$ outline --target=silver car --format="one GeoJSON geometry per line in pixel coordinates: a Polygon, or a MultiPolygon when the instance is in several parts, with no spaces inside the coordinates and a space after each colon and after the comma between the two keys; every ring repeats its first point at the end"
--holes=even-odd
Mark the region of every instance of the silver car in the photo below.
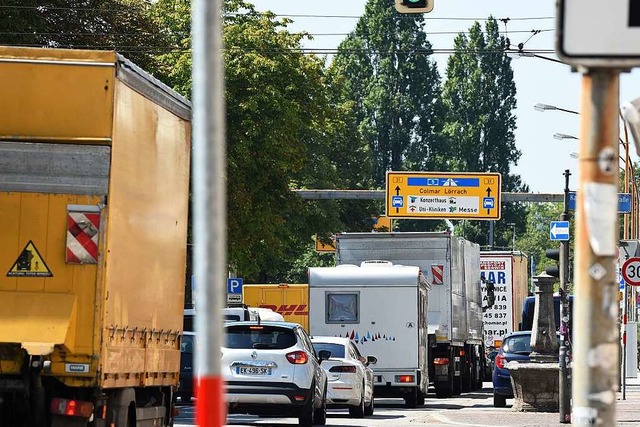
{"type": "Polygon", "coordinates": [[[331,354],[327,351],[316,352],[308,335],[300,324],[284,322],[267,322],[245,321],[225,324],[225,345],[222,349],[222,372],[226,385],[226,398],[229,413],[242,413],[258,415],[298,416],[300,426],[324,425],[326,421],[327,376],[321,365],[322,361],[328,359],[331,354]]]}

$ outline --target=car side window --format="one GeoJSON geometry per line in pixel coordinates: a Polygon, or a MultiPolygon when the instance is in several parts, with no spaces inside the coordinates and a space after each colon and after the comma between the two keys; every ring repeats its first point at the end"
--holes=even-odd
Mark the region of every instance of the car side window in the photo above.
{"type": "Polygon", "coordinates": [[[314,348],[312,343],[307,335],[302,329],[298,328],[297,333],[300,338],[300,340],[302,344],[309,352],[317,357],[317,355],[314,348]]]}
{"type": "Polygon", "coordinates": [[[353,343],[350,343],[349,348],[350,346],[350,351],[352,355],[353,358],[362,362],[364,359],[357,348],[353,343]]]}

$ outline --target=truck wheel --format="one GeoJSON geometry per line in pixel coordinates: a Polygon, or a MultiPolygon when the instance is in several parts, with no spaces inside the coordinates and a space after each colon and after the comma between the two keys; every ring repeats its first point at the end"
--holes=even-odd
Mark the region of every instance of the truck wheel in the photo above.
{"type": "Polygon", "coordinates": [[[448,398],[452,396],[452,387],[448,386],[440,386],[439,388],[437,385],[435,389],[437,398],[448,398]]]}
{"type": "Polygon", "coordinates": [[[417,407],[417,388],[413,388],[404,398],[405,402],[405,406],[406,408],[410,408],[412,409],[417,407]]]}
{"type": "Polygon", "coordinates": [[[417,404],[418,406],[422,406],[425,404],[425,400],[426,396],[425,395],[422,391],[418,390],[417,395],[417,404]]]}
{"type": "Polygon", "coordinates": [[[505,407],[506,405],[506,398],[505,396],[494,393],[493,395],[494,401],[494,407],[501,408],[505,407]]]}

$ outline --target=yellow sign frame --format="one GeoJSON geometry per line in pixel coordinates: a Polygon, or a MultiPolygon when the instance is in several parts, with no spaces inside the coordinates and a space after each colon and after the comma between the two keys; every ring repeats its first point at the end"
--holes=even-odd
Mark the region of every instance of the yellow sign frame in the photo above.
{"type": "Polygon", "coordinates": [[[457,220],[462,219],[497,220],[501,219],[501,173],[474,173],[426,172],[398,172],[388,171],[386,177],[386,199],[385,203],[386,215],[391,218],[418,219],[446,219],[457,220]]]}

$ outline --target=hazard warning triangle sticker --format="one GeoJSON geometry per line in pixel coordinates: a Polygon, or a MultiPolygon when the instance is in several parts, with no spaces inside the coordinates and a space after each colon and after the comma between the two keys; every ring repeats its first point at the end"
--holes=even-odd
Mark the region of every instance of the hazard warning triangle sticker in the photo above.
{"type": "Polygon", "coordinates": [[[44,260],[35,246],[32,241],[29,241],[7,274],[7,277],[52,277],[53,275],[46,264],[44,260]]]}

